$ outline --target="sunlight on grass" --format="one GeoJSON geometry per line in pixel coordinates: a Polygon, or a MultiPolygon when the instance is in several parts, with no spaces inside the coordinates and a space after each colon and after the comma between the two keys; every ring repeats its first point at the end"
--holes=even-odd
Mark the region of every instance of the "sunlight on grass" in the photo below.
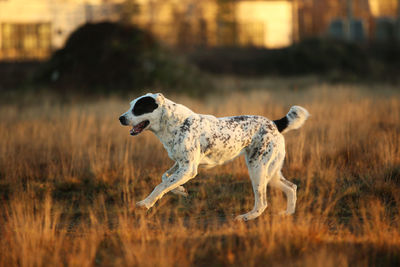
{"type": "Polygon", "coordinates": [[[137,266],[157,266],[224,265],[250,266],[273,264],[303,266],[396,265],[400,264],[400,103],[399,92],[389,88],[377,92],[356,86],[322,86],[299,90],[253,90],[247,93],[237,92],[221,96],[217,94],[200,100],[179,96],[167,96],[199,113],[211,113],[218,116],[257,114],[273,119],[280,118],[295,104],[305,106],[312,115],[301,129],[285,135],[287,154],[283,170],[284,176],[298,185],[298,206],[294,216],[282,217],[277,215],[285,206],[286,200],[280,192],[268,189],[269,207],[257,220],[243,223],[233,221],[234,216],[252,209],[253,195],[243,159],[209,170],[201,170],[197,178],[187,183],[189,198],[167,194],[149,211],[135,210],[135,202],[144,198],[161,180],[161,174],[173,164],[157,138],[148,131],[134,138],[129,135],[129,130],[119,125],[117,117],[129,107],[129,99],[112,98],[83,103],[53,103],[44,97],[32,104],[7,104],[0,107],[0,192],[2,206],[0,210],[0,266],[137,266]]]}

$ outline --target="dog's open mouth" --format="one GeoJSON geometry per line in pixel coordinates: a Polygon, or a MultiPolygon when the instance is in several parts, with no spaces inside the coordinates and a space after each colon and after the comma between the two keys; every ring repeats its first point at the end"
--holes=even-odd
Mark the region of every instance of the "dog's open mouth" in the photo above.
{"type": "Polygon", "coordinates": [[[135,135],[137,135],[143,131],[149,124],[150,123],[149,120],[145,120],[138,124],[133,126],[131,130],[130,129],[130,134],[134,136],[135,135]]]}

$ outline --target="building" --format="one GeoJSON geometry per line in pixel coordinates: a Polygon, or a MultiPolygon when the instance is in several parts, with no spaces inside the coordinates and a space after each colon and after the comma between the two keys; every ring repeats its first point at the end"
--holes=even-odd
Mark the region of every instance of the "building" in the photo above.
{"type": "Polygon", "coordinates": [[[163,43],[181,49],[191,49],[197,47],[236,46],[252,46],[266,48],[278,48],[287,46],[296,41],[315,36],[324,36],[332,32],[337,36],[346,36],[346,29],[353,28],[358,41],[364,41],[373,38],[390,39],[391,26],[400,13],[400,0],[230,0],[0,0],[0,60],[15,60],[40,59],[48,57],[53,50],[62,47],[70,34],[84,23],[108,20],[129,22],[151,32],[163,43]]]}
{"type": "Polygon", "coordinates": [[[152,32],[167,44],[184,48],[195,46],[246,46],[250,45],[259,47],[274,48],[283,47],[291,44],[294,37],[294,8],[293,1],[286,0],[240,1],[204,0],[200,1],[186,0],[166,0],[162,1],[152,0],[137,0],[138,11],[132,18],[132,22],[152,32]]]}
{"type": "Polygon", "coordinates": [[[371,13],[374,17],[395,17],[399,15],[400,8],[399,5],[400,1],[398,0],[369,0],[370,7],[371,13]]]}
{"type": "Polygon", "coordinates": [[[116,4],[122,1],[109,1],[93,0],[89,1],[77,0],[0,0],[0,60],[19,60],[40,59],[48,57],[52,50],[62,47],[68,37],[76,28],[85,23],[106,20],[114,20],[118,19],[118,10],[116,4]]]}
{"type": "Polygon", "coordinates": [[[62,47],[70,34],[78,27],[87,22],[96,22],[104,20],[118,20],[123,16],[129,16],[130,21],[150,31],[164,43],[182,48],[191,48],[195,46],[249,45],[262,47],[275,48],[290,45],[293,40],[293,6],[292,1],[285,0],[263,1],[230,1],[208,0],[196,1],[190,0],[64,0],[0,0],[0,60],[31,59],[40,59],[48,57],[52,50],[62,47]],[[129,3],[135,6],[135,11],[129,10],[129,3]]]}

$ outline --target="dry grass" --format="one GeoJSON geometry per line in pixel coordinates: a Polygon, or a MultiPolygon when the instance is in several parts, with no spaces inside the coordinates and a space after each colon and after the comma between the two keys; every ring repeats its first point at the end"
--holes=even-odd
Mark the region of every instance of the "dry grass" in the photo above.
{"type": "Polygon", "coordinates": [[[128,108],[128,101],[115,98],[65,104],[50,101],[45,97],[26,103],[5,104],[0,107],[0,192],[2,206],[0,210],[0,266],[153,266],[224,265],[253,266],[263,264],[305,266],[400,265],[400,102],[399,93],[391,89],[372,90],[364,88],[324,85],[295,91],[254,90],[250,93],[234,93],[222,97],[217,95],[198,101],[178,96],[172,98],[198,112],[220,115],[257,114],[273,118],[280,118],[292,104],[301,104],[313,115],[301,130],[286,134],[287,156],[283,171],[284,175],[298,185],[298,205],[296,215],[282,218],[276,214],[285,207],[286,200],[280,192],[269,190],[269,208],[258,220],[245,223],[233,222],[234,216],[249,210],[253,204],[253,196],[243,158],[226,165],[202,172],[187,185],[190,195],[187,199],[170,194],[165,195],[149,212],[134,209],[135,202],[144,198],[160,180],[161,175],[172,163],[156,138],[149,132],[134,138],[130,137],[127,129],[118,125],[117,116],[128,108]]]}

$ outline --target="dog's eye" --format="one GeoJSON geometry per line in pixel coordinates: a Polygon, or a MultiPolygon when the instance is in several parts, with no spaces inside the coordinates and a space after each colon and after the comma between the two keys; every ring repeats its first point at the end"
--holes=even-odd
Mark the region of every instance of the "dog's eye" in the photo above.
{"type": "Polygon", "coordinates": [[[137,101],[133,109],[132,108],[132,113],[136,116],[142,115],[146,113],[150,113],[154,111],[158,106],[158,104],[156,103],[154,98],[150,97],[143,97],[137,101]]]}

